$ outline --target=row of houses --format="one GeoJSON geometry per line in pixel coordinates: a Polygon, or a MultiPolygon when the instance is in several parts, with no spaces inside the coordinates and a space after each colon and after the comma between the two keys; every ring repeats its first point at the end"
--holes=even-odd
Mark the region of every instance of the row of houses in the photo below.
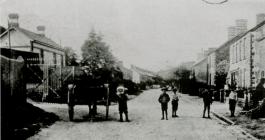
{"type": "Polygon", "coordinates": [[[142,82],[151,81],[153,80],[153,78],[157,77],[157,73],[156,75],[155,73],[136,66],[135,65],[131,65],[131,67],[129,68],[124,67],[123,63],[121,62],[123,61],[119,61],[118,63],[118,67],[121,71],[123,74],[123,78],[127,80],[130,80],[135,83],[138,84],[142,82]]]}
{"type": "MultiPolygon", "coordinates": [[[[216,79],[217,75],[223,74],[227,74],[226,79],[226,83],[238,87],[246,88],[251,87],[255,87],[262,77],[264,79],[265,65],[265,14],[257,14],[257,25],[249,30],[242,30],[242,24],[240,31],[233,35],[232,35],[229,27],[228,40],[218,47],[216,48],[211,48],[198,54],[198,61],[194,64],[192,68],[193,74],[197,81],[204,83],[211,86],[216,86],[216,79]]],[[[244,22],[245,27],[246,26],[246,20],[240,20],[244,22]]]]}

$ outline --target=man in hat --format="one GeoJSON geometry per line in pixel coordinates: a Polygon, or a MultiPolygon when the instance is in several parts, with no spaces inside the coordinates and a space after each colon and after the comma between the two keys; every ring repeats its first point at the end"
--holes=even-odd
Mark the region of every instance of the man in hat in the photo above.
{"type": "Polygon", "coordinates": [[[125,89],[123,85],[121,85],[117,87],[118,105],[119,104],[118,106],[119,110],[120,117],[120,121],[123,122],[123,113],[125,114],[125,118],[127,122],[129,122],[128,115],[128,109],[127,105],[128,97],[125,93],[126,87],[125,89]]]}
{"type": "Polygon", "coordinates": [[[166,88],[162,88],[162,92],[164,92],[160,95],[158,100],[161,105],[162,115],[161,121],[162,120],[164,120],[164,113],[166,116],[166,120],[168,120],[168,115],[167,111],[168,107],[168,102],[170,101],[170,97],[169,96],[166,92],[166,88]]]}

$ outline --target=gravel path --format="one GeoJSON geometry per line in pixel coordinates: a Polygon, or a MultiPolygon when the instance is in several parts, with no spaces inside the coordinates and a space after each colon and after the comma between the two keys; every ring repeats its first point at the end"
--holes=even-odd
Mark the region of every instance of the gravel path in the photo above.
{"type": "MultiPolygon", "coordinates": [[[[31,140],[39,139],[44,140],[115,140],[163,140],[234,140],[241,139],[228,128],[215,119],[206,119],[202,118],[202,106],[200,101],[194,97],[191,97],[183,94],[180,99],[178,114],[181,117],[175,118],[171,118],[171,105],[169,105],[169,120],[160,120],[161,117],[160,106],[157,100],[159,95],[162,92],[158,89],[155,89],[146,91],[128,103],[129,111],[129,115],[131,122],[119,122],[118,120],[119,116],[116,105],[110,107],[110,118],[108,121],[104,121],[104,115],[100,114],[98,118],[95,122],[90,122],[87,117],[88,111],[88,106],[75,106],[75,122],[69,122],[68,120],[67,105],[49,104],[35,104],[35,105],[48,111],[56,113],[62,119],[48,128],[42,129],[39,133],[28,139],[31,140]]],[[[98,110],[103,113],[106,109],[103,107],[99,107],[98,110]]],[[[171,97],[173,95],[169,93],[171,97]]]]}

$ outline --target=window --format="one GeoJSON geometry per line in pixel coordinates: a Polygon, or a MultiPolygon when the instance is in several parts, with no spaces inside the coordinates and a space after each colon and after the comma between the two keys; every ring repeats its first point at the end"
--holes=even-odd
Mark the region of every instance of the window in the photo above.
{"type": "Polygon", "coordinates": [[[53,63],[56,64],[57,64],[56,53],[53,53],[53,63]]]}
{"type": "Polygon", "coordinates": [[[246,59],[246,38],[244,38],[243,43],[243,59],[246,59]]]}
{"type": "Polygon", "coordinates": [[[235,61],[237,64],[238,60],[238,54],[237,50],[239,49],[237,49],[238,47],[236,43],[235,48],[235,61]]]}
{"type": "Polygon", "coordinates": [[[239,61],[243,60],[242,59],[241,55],[242,57],[241,52],[241,42],[240,40],[238,47],[239,53],[238,51],[239,57],[239,61]]]}
{"type": "Polygon", "coordinates": [[[41,64],[44,64],[44,50],[42,48],[40,51],[41,60],[41,64]]]}

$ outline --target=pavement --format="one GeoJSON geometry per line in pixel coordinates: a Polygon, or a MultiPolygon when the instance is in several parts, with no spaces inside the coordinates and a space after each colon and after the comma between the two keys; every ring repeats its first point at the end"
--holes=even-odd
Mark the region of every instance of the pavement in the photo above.
{"type": "MultiPolygon", "coordinates": [[[[75,106],[75,122],[71,122],[68,120],[67,105],[61,104],[37,104],[35,105],[47,111],[53,112],[59,116],[62,119],[50,127],[42,129],[39,133],[29,138],[29,140],[74,140],[85,140],[89,139],[96,140],[122,140],[126,139],[133,140],[163,140],[221,140],[246,140],[250,138],[238,131],[236,127],[229,125],[216,117],[212,115],[212,119],[208,119],[202,118],[203,104],[201,98],[195,96],[181,95],[179,103],[178,118],[171,118],[171,106],[169,103],[169,120],[160,120],[161,118],[160,104],[158,102],[158,98],[161,92],[159,89],[154,89],[145,91],[137,97],[129,101],[128,103],[130,122],[118,122],[119,116],[117,105],[111,106],[110,109],[109,120],[104,120],[105,116],[105,107],[99,105],[98,110],[99,114],[97,118],[94,122],[90,122],[87,117],[88,113],[88,106],[75,106]]],[[[213,103],[213,110],[221,109],[221,105],[213,103]]],[[[173,93],[169,92],[171,98],[173,93]]]]}

